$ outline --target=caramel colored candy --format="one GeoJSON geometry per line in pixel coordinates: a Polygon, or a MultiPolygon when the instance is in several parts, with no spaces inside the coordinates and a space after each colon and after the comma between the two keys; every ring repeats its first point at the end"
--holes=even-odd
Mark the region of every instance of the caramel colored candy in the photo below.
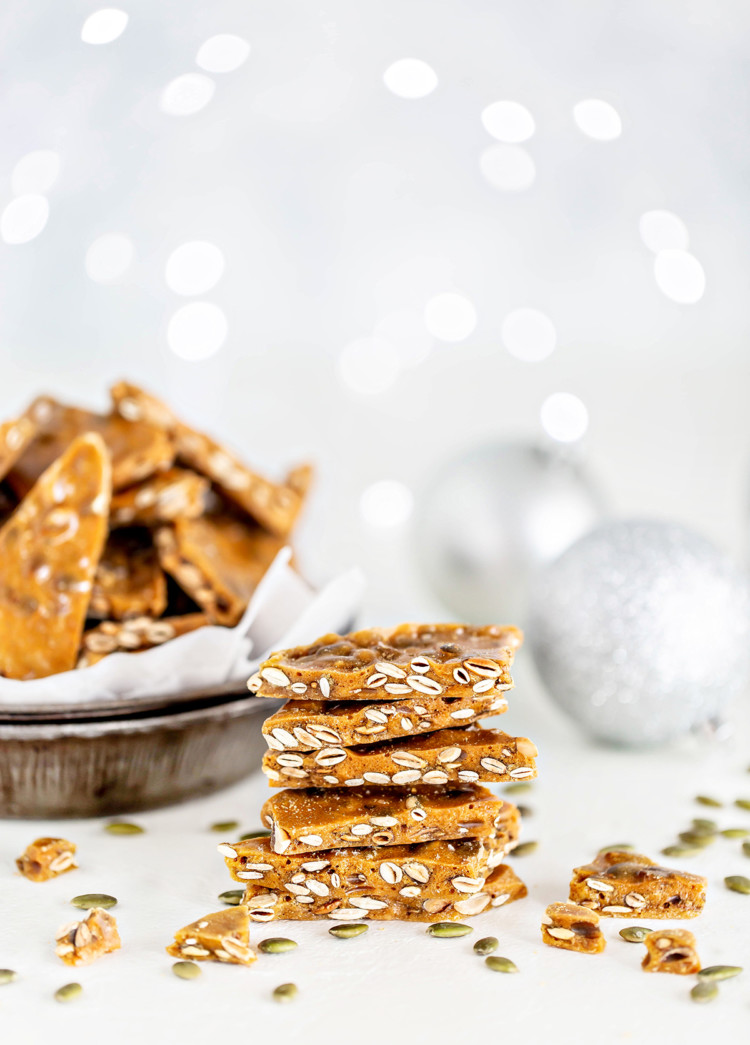
{"type": "Polygon", "coordinates": [[[527,895],[526,887],[508,865],[499,865],[492,872],[479,890],[459,898],[455,889],[443,895],[400,896],[396,899],[381,896],[377,891],[364,889],[359,895],[351,895],[344,899],[304,894],[295,895],[288,892],[269,891],[258,885],[248,885],[243,901],[249,910],[249,917],[252,921],[265,922],[279,919],[300,920],[330,919],[340,921],[358,921],[366,919],[416,921],[420,922],[455,921],[510,903],[527,895]]]}
{"type": "Polygon", "coordinates": [[[77,867],[75,860],[76,846],[71,842],[63,838],[43,837],[32,842],[15,862],[21,874],[31,881],[42,882],[56,877],[77,867]]]}
{"type": "Polygon", "coordinates": [[[373,848],[355,847],[322,851],[304,856],[291,857],[274,853],[269,838],[221,844],[218,849],[224,856],[232,877],[243,884],[298,896],[341,899],[366,893],[392,899],[450,895],[459,900],[481,890],[491,871],[501,863],[517,834],[517,821],[512,832],[500,831],[491,838],[428,842],[414,845],[373,848]]]}
{"type": "Polygon", "coordinates": [[[239,621],[253,593],[283,545],[282,541],[258,527],[228,514],[192,519],[178,519],[173,526],[160,527],[155,536],[162,566],[205,612],[213,622],[233,626],[239,621]]]}
{"type": "Polygon", "coordinates": [[[367,629],[345,635],[328,634],[309,646],[276,652],[260,665],[247,686],[259,696],[335,700],[387,700],[394,696],[407,697],[465,696],[469,691],[478,694],[499,693],[513,687],[509,670],[515,654],[522,641],[522,634],[517,628],[494,626],[477,627],[455,624],[403,624],[393,629],[367,629]]]}
{"type": "Polygon", "coordinates": [[[346,748],[339,745],[327,745],[314,752],[268,751],[264,756],[262,765],[272,787],[318,787],[346,785],[352,787],[366,783],[403,785],[502,782],[536,777],[535,757],[538,751],[531,741],[522,737],[515,738],[496,730],[467,728],[442,730],[398,741],[389,741],[346,748]]]}
{"type": "Polygon", "coordinates": [[[101,557],[94,581],[88,616],[92,618],[122,620],[139,616],[160,617],[166,606],[166,580],[149,534],[146,530],[133,529],[116,531],[110,535],[101,557]]]}
{"type": "Polygon", "coordinates": [[[505,802],[485,788],[476,786],[404,788],[365,785],[357,788],[284,790],[273,795],[264,804],[261,815],[263,823],[271,829],[271,845],[274,852],[291,856],[342,847],[361,846],[365,838],[369,847],[411,844],[445,839],[486,838],[504,830],[517,833],[517,810],[511,803],[505,802]]]}
{"type": "Polygon", "coordinates": [[[570,903],[551,903],[546,909],[541,928],[543,941],[550,946],[582,953],[600,953],[605,949],[606,941],[599,927],[599,915],[589,908],[570,903]]]}
{"type": "Polygon", "coordinates": [[[694,935],[689,930],[668,928],[657,930],[648,934],[644,940],[647,952],[642,962],[642,967],[645,971],[670,973],[682,975],[693,974],[700,970],[701,964],[696,951],[696,943],[694,935]]]}
{"type": "Polygon", "coordinates": [[[0,481],[4,478],[29,445],[37,433],[37,427],[30,415],[25,415],[17,419],[0,424],[0,481]]]}
{"type": "Polygon", "coordinates": [[[73,966],[88,965],[105,955],[121,948],[121,942],[115,918],[104,908],[92,908],[83,920],[71,923],[60,929],[57,934],[55,952],[65,964],[73,966]]]}
{"type": "Polygon", "coordinates": [[[334,744],[348,746],[406,737],[414,733],[428,732],[475,723],[484,717],[502,714],[508,707],[504,693],[493,692],[478,694],[470,692],[460,697],[411,697],[370,704],[356,701],[335,702],[331,701],[291,700],[266,720],[262,728],[267,744],[273,750],[311,751],[334,744]]]}
{"type": "Polygon", "coordinates": [[[209,486],[206,478],[186,469],[174,467],[158,473],[139,483],[115,494],[112,499],[110,523],[114,527],[137,525],[147,525],[151,526],[181,518],[196,518],[204,513],[209,486]]]}
{"type": "Polygon", "coordinates": [[[43,677],[75,667],[94,576],[106,538],[111,486],[109,456],[100,435],[88,434],[76,439],[61,456],[45,471],[0,532],[0,674],[17,680],[43,677]]]}
{"type": "Polygon", "coordinates": [[[694,917],[701,913],[705,904],[706,879],[700,876],[659,866],[648,857],[628,851],[609,850],[599,854],[591,863],[574,869],[569,896],[571,901],[599,911],[603,915],[632,918],[636,914],[642,918],[681,918],[694,917]]]}
{"type": "Polygon", "coordinates": [[[132,421],[146,421],[160,426],[170,434],[175,443],[179,460],[212,481],[225,496],[241,508],[271,533],[282,538],[289,534],[302,507],[304,493],[309,485],[311,471],[308,466],[296,469],[287,483],[281,484],[271,482],[248,468],[238,458],[207,435],[196,431],[183,423],[162,403],[152,395],[133,385],[122,382],[110,389],[115,407],[122,417],[132,421]]]}
{"type": "Polygon", "coordinates": [[[203,613],[194,613],[170,618],[153,619],[145,617],[127,620],[123,622],[106,621],[85,633],[83,641],[83,648],[78,667],[86,667],[96,663],[111,653],[118,652],[138,653],[150,649],[172,639],[191,632],[210,623],[203,613]]]}
{"type": "Polygon", "coordinates": [[[166,948],[168,954],[176,958],[198,961],[211,960],[234,964],[251,965],[258,957],[249,944],[249,912],[245,905],[237,905],[205,916],[177,931],[175,935],[175,942],[166,948]]]}

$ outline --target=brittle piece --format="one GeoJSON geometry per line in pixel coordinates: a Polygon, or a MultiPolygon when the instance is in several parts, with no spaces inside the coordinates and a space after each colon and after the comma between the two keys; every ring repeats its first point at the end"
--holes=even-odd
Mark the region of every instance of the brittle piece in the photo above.
{"type": "Polygon", "coordinates": [[[172,639],[191,632],[210,623],[204,613],[194,613],[180,616],[158,619],[142,617],[122,622],[106,621],[85,633],[83,640],[83,648],[77,667],[87,667],[98,662],[110,653],[119,652],[138,653],[162,644],[172,639]]]}
{"type": "Polygon", "coordinates": [[[399,741],[388,741],[345,748],[339,745],[328,745],[312,752],[266,751],[261,765],[272,787],[295,787],[356,786],[365,783],[400,785],[505,782],[536,777],[535,757],[538,753],[534,744],[525,737],[515,738],[496,730],[469,727],[464,729],[448,729],[412,737],[399,741]]]}
{"type": "Polygon", "coordinates": [[[70,923],[59,930],[56,937],[56,947],[55,952],[65,964],[76,966],[87,965],[122,946],[115,918],[104,908],[92,908],[83,920],[70,923]]]}
{"type": "Polygon", "coordinates": [[[551,946],[583,953],[600,953],[605,949],[606,941],[599,926],[599,915],[589,908],[570,903],[561,902],[549,904],[542,919],[541,929],[543,942],[551,946]]]}
{"type": "Polygon", "coordinates": [[[572,901],[615,917],[632,917],[635,911],[643,918],[681,918],[694,917],[701,913],[705,904],[706,879],[700,876],[660,866],[646,856],[628,851],[608,850],[599,854],[591,863],[574,869],[568,898],[572,901]]]}
{"type": "Polygon", "coordinates": [[[76,846],[71,842],[63,838],[43,837],[37,839],[28,846],[24,852],[16,861],[17,866],[21,874],[31,881],[40,882],[46,881],[76,868],[75,856],[76,846]]]}
{"type": "Polygon", "coordinates": [[[251,965],[258,957],[249,944],[249,911],[245,905],[236,905],[205,916],[177,931],[175,935],[175,942],[165,949],[173,957],[200,961],[213,960],[227,963],[251,965]]]}
{"type": "Polygon", "coordinates": [[[477,694],[504,691],[513,687],[509,670],[523,634],[514,627],[406,623],[392,629],[373,628],[342,635],[328,634],[310,645],[273,653],[260,666],[247,685],[260,696],[342,700],[386,700],[393,696],[463,696],[470,692],[477,694]]]}
{"type": "Polygon", "coordinates": [[[356,789],[329,789],[285,790],[271,796],[264,804],[261,814],[262,823],[271,830],[271,845],[274,852],[289,855],[305,854],[323,849],[360,846],[365,838],[370,846],[388,846],[467,837],[486,838],[500,831],[516,831],[517,808],[482,787],[466,785],[456,787],[407,789],[391,787],[363,786],[356,789]]]}
{"type": "Polygon", "coordinates": [[[37,434],[9,473],[9,481],[20,497],[24,496],[47,467],[62,454],[75,438],[88,432],[96,432],[102,437],[111,455],[113,488],[117,490],[131,485],[158,471],[169,467],[174,459],[174,447],[167,433],[162,429],[146,423],[133,424],[114,413],[105,416],[61,404],[47,397],[40,397],[29,408],[28,415],[38,426],[37,434]]]}
{"type": "Polygon", "coordinates": [[[693,933],[687,930],[670,928],[657,930],[650,933],[644,939],[647,952],[642,962],[642,967],[645,971],[670,973],[683,975],[696,973],[700,970],[701,964],[696,949],[696,942],[693,933]]]}
{"type": "Polygon", "coordinates": [[[303,503],[303,495],[309,484],[310,472],[295,468],[286,484],[274,483],[248,468],[238,458],[207,435],[190,428],[178,419],[167,406],[153,396],[132,384],[120,382],[110,390],[116,408],[121,415],[131,421],[147,419],[150,423],[159,424],[170,433],[176,444],[179,460],[208,478],[231,500],[272,533],[285,538],[290,532],[303,503]]]}
{"type": "Polygon", "coordinates": [[[156,531],[156,541],[162,565],[206,613],[212,621],[232,627],[239,621],[253,593],[283,545],[283,541],[260,528],[228,514],[192,519],[177,519],[173,526],[165,526],[156,531]]]}
{"type": "Polygon", "coordinates": [[[36,434],[38,428],[30,415],[26,414],[15,420],[0,424],[0,481],[4,478],[29,445],[36,434]]]}
{"type": "Polygon", "coordinates": [[[106,538],[111,486],[110,459],[100,435],[89,434],[78,438],[46,471],[0,531],[0,675],[18,679],[40,678],[75,667],[93,580],[106,538]]]}
{"type": "Polygon", "coordinates": [[[134,617],[160,617],[166,606],[166,580],[148,530],[134,528],[111,533],[104,549],[94,580],[88,616],[92,618],[122,620],[134,617]]]}
{"type": "Polygon", "coordinates": [[[208,479],[184,468],[174,467],[145,479],[137,485],[123,490],[112,497],[110,522],[113,527],[134,525],[155,525],[181,518],[196,518],[203,514],[209,489],[208,479]]]}
{"type": "Polygon", "coordinates": [[[279,751],[290,750],[299,751],[316,750],[332,744],[348,746],[406,737],[413,733],[427,732],[474,723],[485,717],[504,713],[508,705],[505,694],[493,692],[478,694],[471,692],[459,697],[413,697],[368,704],[358,701],[291,700],[264,722],[262,729],[269,748],[279,751]]]}
{"type": "Polygon", "coordinates": [[[454,889],[449,894],[411,897],[401,896],[397,899],[384,898],[370,891],[343,899],[339,898],[312,896],[312,902],[302,902],[310,897],[266,890],[261,886],[251,885],[246,888],[243,903],[248,907],[250,920],[264,922],[278,919],[303,920],[331,919],[342,921],[370,919],[381,920],[400,920],[426,922],[459,920],[514,901],[527,895],[527,888],[510,867],[501,864],[493,870],[480,890],[458,899],[454,889]]]}
{"type": "Polygon", "coordinates": [[[10,488],[5,484],[0,484],[0,525],[1,527],[10,516],[18,505],[18,501],[10,488]]]}

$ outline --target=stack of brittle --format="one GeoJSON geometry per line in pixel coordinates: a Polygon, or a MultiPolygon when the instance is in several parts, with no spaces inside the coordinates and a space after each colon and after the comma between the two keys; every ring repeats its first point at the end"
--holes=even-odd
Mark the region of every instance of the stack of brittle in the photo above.
{"type": "Polygon", "coordinates": [[[517,808],[482,785],[534,778],[536,749],[530,740],[479,726],[480,720],[506,711],[511,664],[523,637],[515,627],[405,624],[399,627],[325,636],[313,645],[275,653],[260,666],[248,686],[261,697],[290,698],[262,727],[269,748],[262,766],[272,788],[283,788],[266,801],[261,816],[271,836],[219,845],[233,878],[246,886],[243,901],[252,920],[297,919],[397,919],[421,921],[457,920],[524,897],[526,888],[503,860],[518,840],[520,820],[517,808]]]}
{"type": "Polygon", "coordinates": [[[17,420],[0,425],[0,677],[33,679],[92,664],[115,651],[139,652],[208,624],[235,626],[276,554],[288,541],[311,481],[310,466],[297,467],[280,484],[260,476],[208,436],[187,426],[164,404],[136,386],[121,381],[111,389],[112,408],[103,416],[40,396],[17,420]]]}

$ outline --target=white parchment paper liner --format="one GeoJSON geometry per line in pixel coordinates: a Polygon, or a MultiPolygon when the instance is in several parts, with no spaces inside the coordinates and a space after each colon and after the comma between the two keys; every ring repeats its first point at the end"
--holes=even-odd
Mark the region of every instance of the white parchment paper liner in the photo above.
{"type": "Polygon", "coordinates": [[[316,593],[289,565],[292,550],[285,548],[279,553],[254,594],[241,621],[233,628],[207,626],[141,653],[113,653],[92,666],[36,680],[22,681],[0,678],[0,710],[3,705],[33,709],[35,702],[74,705],[111,700],[162,697],[236,681],[243,684],[270,650],[312,641],[325,633],[344,630],[351,623],[361,603],[365,583],[363,574],[357,568],[341,574],[316,593]]]}

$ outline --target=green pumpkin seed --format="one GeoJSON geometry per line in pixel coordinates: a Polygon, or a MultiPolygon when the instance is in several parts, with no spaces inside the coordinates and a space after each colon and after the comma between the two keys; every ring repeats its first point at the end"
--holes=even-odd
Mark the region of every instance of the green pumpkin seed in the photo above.
{"type": "Polygon", "coordinates": [[[70,901],[72,905],[82,909],[101,908],[107,909],[115,906],[118,902],[117,898],[108,894],[100,893],[89,893],[75,896],[70,901]]]}
{"type": "Polygon", "coordinates": [[[189,961],[177,961],[172,966],[172,972],[179,978],[186,980],[191,980],[196,978],[201,975],[201,969],[196,963],[189,961]]]}
{"type": "Polygon", "coordinates": [[[17,978],[17,974],[14,970],[8,969],[0,969],[0,985],[4,985],[13,982],[17,978]]]}
{"type": "Polygon", "coordinates": [[[698,979],[702,981],[719,981],[732,978],[738,975],[743,971],[742,967],[725,965],[716,965],[703,968],[698,973],[698,979]]]}
{"type": "Polygon", "coordinates": [[[298,945],[296,941],[286,938],[269,938],[262,941],[258,944],[258,950],[264,953],[272,954],[283,953],[296,949],[298,945]]]}
{"type": "Polygon", "coordinates": [[[602,854],[611,851],[635,851],[635,846],[629,843],[619,843],[612,845],[604,846],[598,850],[598,854],[602,854]]]}
{"type": "Polygon", "coordinates": [[[239,827],[239,821],[235,820],[224,821],[216,822],[210,825],[210,830],[219,833],[227,834],[236,831],[239,827]]]}
{"type": "Polygon", "coordinates": [[[539,843],[536,841],[529,841],[518,844],[514,849],[510,851],[509,856],[517,857],[521,857],[532,854],[538,847],[539,843]]]}
{"type": "Polygon", "coordinates": [[[517,973],[519,970],[513,961],[507,958],[493,955],[485,959],[486,966],[493,971],[504,973],[517,973]]]}
{"type": "Polygon", "coordinates": [[[359,936],[367,932],[370,927],[365,923],[344,923],[346,924],[336,925],[329,928],[329,934],[337,938],[349,939],[359,936]]]}
{"type": "Polygon", "coordinates": [[[683,845],[669,845],[662,849],[661,853],[666,856],[673,857],[688,857],[697,855],[702,852],[702,847],[691,847],[683,845]]]}
{"type": "Polygon", "coordinates": [[[693,829],[697,831],[700,830],[704,830],[708,833],[714,833],[719,829],[716,821],[710,819],[700,818],[694,818],[692,821],[693,829]]]}
{"type": "Polygon", "coordinates": [[[67,1002],[73,1000],[81,995],[83,991],[81,984],[76,982],[72,982],[61,987],[55,992],[54,997],[58,1002],[67,1002]]]}
{"type": "Polygon", "coordinates": [[[696,802],[702,805],[715,808],[719,808],[723,806],[723,803],[712,797],[704,795],[699,795],[694,798],[696,802]]]}
{"type": "Polygon", "coordinates": [[[245,894],[243,889],[226,890],[218,895],[218,900],[223,903],[229,905],[240,905],[245,894]]]}
{"type": "Polygon", "coordinates": [[[298,987],[293,983],[286,983],[280,985],[275,988],[272,995],[275,1001],[282,1003],[292,1002],[296,997],[298,993],[298,987]]]}
{"type": "Polygon", "coordinates": [[[109,833],[115,835],[134,835],[144,833],[144,828],[136,824],[128,822],[111,822],[105,825],[105,830],[109,833]]]}
{"type": "Polygon", "coordinates": [[[522,782],[507,784],[504,789],[504,794],[517,794],[526,793],[532,790],[532,786],[530,783],[522,782]]]}
{"type": "Polygon", "coordinates": [[[682,831],[678,836],[681,843],[694,848],[704,848],[714,842],[716,837],[714,833],[708,834],[698,831],[682,831]]]}
{"type": "Polygon", "coordinates": [[[425,932],[430,935],[439,938],[452,938],[465,936],[473,932],[473,927],[461,923],[453,922],[437,922],[430,925],[425,932]]]}
{"type": "Polygon", "coordinates": [[[734,804],[739,808],[750,811],[750,799],[742,798],[736,799],[734,804]]]}
{"type": "Polygon", "coordinates": [[[619,935],[628,942],[635,943],[639,943],[643,942],[645,938],[652,930],[648,928],[640,926],[628,926],[619,931],[619,935]]]}
{"type": "Polygon", "coordinates": [[[260,829],[262,830],[252,831],[240,835],[240,840],[250,840],[271,837],[271,831],[260,829]]]}
{"type": "Polygon", "coordinates": [[[731,839],[738,839],[750,837],[750,830],[742,828],[729,828],[721,831],[722,836],[731,839]]]}
{"type": "Polygon", "coordinates": [[[744,841],[742,846],[742,850],[745,856],[750,857],[750,841],[744,841]]]}
{"type": "Polygon", "coordinates": [[[718,997],[719,991],[718,987],[714,983],[708,982],[700,982],[691,989],[690,994],[692,1000],[697,1003],[707,1003],[713,1001],[718,997]]]}
{"type": "Polygon", "coordinates": [[[733,891],[744,894],[750,895],[750,878],[738,875],[724,877],[724,881],[727,888],[733,891]]]}
{"type": "Polygon", "coordinates": [[[493,953],[499,945],[498,939],[494,937],[486,937],[479,940],[474,944],[473,949],[475,953],[481,956],[485,956],[493,953]]]}

